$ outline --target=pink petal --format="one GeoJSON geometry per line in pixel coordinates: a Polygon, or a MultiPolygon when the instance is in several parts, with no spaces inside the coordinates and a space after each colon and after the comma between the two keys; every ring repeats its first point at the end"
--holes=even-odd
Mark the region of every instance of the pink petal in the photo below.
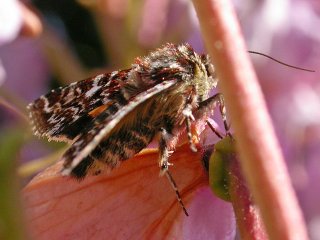
{"type": "Polygon", "coordinates": [[[21,10],[19,4],[19,2],[15,0],[6,0],[0,2],[0,23],[1,21],[0,28],[0,45],[2,45],[15,39],[19,32],[22,24],[22,19],[21,10]]]}
{"type": "Polygon", "coordinates": [[[202,152],[192,153],[188,145],[183,145],[172,155],[171,162],[175,164],[171,168],[172,174],[176,181],[184,202],[191,215],[186,217],[176,199],[175,193],[165,177],[159,177],[158,152],[154,150],[150,150],[122,163],[119,168],[115,169],[109,174],[105,172],[98,176],[88,177],[83,182],[78,182],[73,179],[60,176],[61,162],[49,168],[36,177],[24,190],[24,200],[26,204],[26,214],[30,231],[35,239],[90,239],[94,238],[99,239],[146,239],[154,238],[159,239],[188,239],[188,235],[193,231],[201,229],[203,236],[212,236],[213,231],[217,231],[218,236],[227,233],[234,225],[229,218],[233,218],[229,211],[230,206],[224,204],[215,199],[208,190],[200,192],[200,198],[196,198],[196,203],[191,202],[199,187],[207,185],[208,180],[201,163],[202,152]],[[205,211],[207,204],[210,207],[205,211]],[[221,214],[226,214],[222,219],[221,214]]]}

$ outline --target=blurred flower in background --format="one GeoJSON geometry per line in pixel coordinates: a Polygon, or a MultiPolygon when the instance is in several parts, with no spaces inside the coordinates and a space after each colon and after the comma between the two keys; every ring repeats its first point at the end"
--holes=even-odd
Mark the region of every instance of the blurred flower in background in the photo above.
{"type": "Polygon", "coordinates": [[[320,62],[320,33],[316,30],[320,20],[320,6],[318,1],[275,1],[271,0],[261,2],[254,7],[250,9],[239,6],[240,16],[244,16],[242,24],[249,49],[266,53],[273,57],[294,65],[315,70],[315,73],[299,71],[282,66],[271,61],[257,56],[251,56],[255,61],[256,68],[283,151],[288,164],[289,171],[300,203],[306,219],[311,239],[320,239],[320,189],[316,186],[320,179],[320,168],[319,161],[320,151],[320,80],[319,76],[320,62]]]}
{"type": "MultiPolygon", "coordinates": [[[[22,23],[22,17],[21,10],[17,1],[13,0],[11,1],[6,1],[1,4],[0,14],[1,22],[6,22],[6,24],[1,24],[0,29],[0,46],[14,39],[18,34],[20,30],[22,23]]],[[[2,62],[0,62],[0,86],[3,82],[5,77],[5,71],[2,65],[2,62]]]]}
{"type": "Polygon", "coordinates": [[[21,9],[20,9],[18,1],[14,0],[9,0],[11,1],[4,1],[1,5],[0,14],[1,18],[1,22],[4,22],[8,24],[1,24],[0,31],[0,43],[1,45],[7,42],[11,41],[16,38],[20,30],[22,23],[22,16],[21,9]]]}
{"type": "MultiPolygon", "coordinates": [[[[37,21],[26,21],[26,7],[19,2],[11,0],[0,2],[0,20],[7,23],[0,26],[0,80],[2,84],[0,88],[0,129],[2,133],[1,140],[13,135],[21,140],[12,142],[11,149],[19,154],[10,154],[12,162],[29,163],[36,159],[57,159],[56,152],[62,148],[60,144],[48,144],[46,140],[38,140],[34,138],[24,117],[26,104],[52,88],[70,83],[102,72],[129,67],[135,57],[143,55],[167,42],[181,43],[188,42],[199,52],[205,52],[196,16],[191,2],[187,0],[147,0],[143,1],[117,0],[85,0],[73,1],[37,0],[31,1],[32,8],[36,10],[44,26],[42,34],[35,38],[30,38],[30,32],[26,26],[37,26],[37,21]]],[[[320,54],[320,33],[317,29],[320,22],[320,4],[316,1],[289,0],[281,1],[271,0],[242,2],[234,0],[249,50],[259,51],[290,64],[316,70],[315,74],[291,69],[259,56],[252,56],[288,166],[312,239],[320,239],[320,189],[316,186],[320,179],[320,166],[319,162],[320,148],[320,88],[319,84],[320,54]]],[[[24,174],[30,177],[34,171],[28,171],[24,167],[24,174]]],[[[208,194],[202,194],[206,199],[208,194]]]]}

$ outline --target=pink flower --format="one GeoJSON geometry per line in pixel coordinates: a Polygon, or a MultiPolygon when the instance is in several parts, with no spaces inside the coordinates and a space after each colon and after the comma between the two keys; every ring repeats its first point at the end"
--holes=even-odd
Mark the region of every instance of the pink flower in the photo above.
{"type": "Polygon", "coordinates": [[[18,1],[14,0],[8,0],[4,1],[1,1],[0,6],[0,20],[2,24],[0,26],[0,45],[4,45],[3,44],[11,41],[16,38],[19,33],[23,21],[21,9],[18,1]]]}
{"type": "Polygon", "coordinates": [[[105,172],[98,176],[89,177],[80,183],[74,180],[60,175],[61,161],[46,170],[30,182],[24,191],[24,199],[26,206],[26,215],[30,231],[34,239],[63,239],[67,238],[78,239],[133,239],[235,239],[235,221],[231,205],[214,197],[207,185],[208,179],[201,162],[202,153],[192,153],[187,145],[183,145],[171,156],[171,162],[175,164],[170,169],[177,183],[190,216],[186,218],[169,183],[166,178],[159,177],[159,169],[157,161],[158,152],[154,150],[147,150],[135,157],[122,163],[119,168],[115,169],[110,173],[105,172]]]}

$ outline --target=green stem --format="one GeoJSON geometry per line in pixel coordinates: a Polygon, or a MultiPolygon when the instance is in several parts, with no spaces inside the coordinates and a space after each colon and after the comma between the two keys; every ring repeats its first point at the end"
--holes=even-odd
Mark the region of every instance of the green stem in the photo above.
{"type": "Polygon", "coordinates": [[[0,239],[20,240],[24,239],[28,239],[25,230],[22,210],[19,191],[19,182],[18,178],[16,174],[16,167],[17,165],[16,158],[22,143],[23,143],[23,139],[21,136],[21,129],[15,130],[2,132],[0,140],[0,191],[1,195],[0,200],[0,239]]]}
{"type": "Polygon", "coordinates": [[[235,150],[235,142],[233,138],[229,137],[225,137],[215,144],[213,153],[210,158],[209,165],[209,180],[211,188],[215,194],[217,196],[224,200],[231,202],[233,206],[236,218],[238,228],[240,233],[241,239],[250,240],[261,240],[268,239],[258,210],[253,201],[251,194],[248,189],[245,180],[242,175],[238,159],[237,153],[235,150]]]}

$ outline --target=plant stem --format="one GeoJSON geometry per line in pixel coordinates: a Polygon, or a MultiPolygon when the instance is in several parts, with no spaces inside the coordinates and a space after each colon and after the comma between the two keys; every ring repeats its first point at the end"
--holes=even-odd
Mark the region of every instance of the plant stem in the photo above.
{"type": "Polygon", "coordinates": [[[252,201],[252,197],[249,191],[243,178],[238,160],[234,154],[234,158],[230,160],[229,170],[230,170],[229,188],[229,192],[231,200],[235,214],[238,228],[240,233],[241,239],[246,240],[261,240],[268,239],[261,219],[260,212],[252,201]]]}
{"type": "Polygon", "coordinates": [[[194,5],[197,12],[206,45],[215,65],[221,88],[232,123],[235,132],[237,149],[240,156],[240,163],[256,204],[259,208],[268,234],[270,239],[308,239],[305,225],[288,173],[270,118],[267,112],[266,105],[259,85],[248,56],[235,13],[229,0],[193,0],[194,5]]]}

